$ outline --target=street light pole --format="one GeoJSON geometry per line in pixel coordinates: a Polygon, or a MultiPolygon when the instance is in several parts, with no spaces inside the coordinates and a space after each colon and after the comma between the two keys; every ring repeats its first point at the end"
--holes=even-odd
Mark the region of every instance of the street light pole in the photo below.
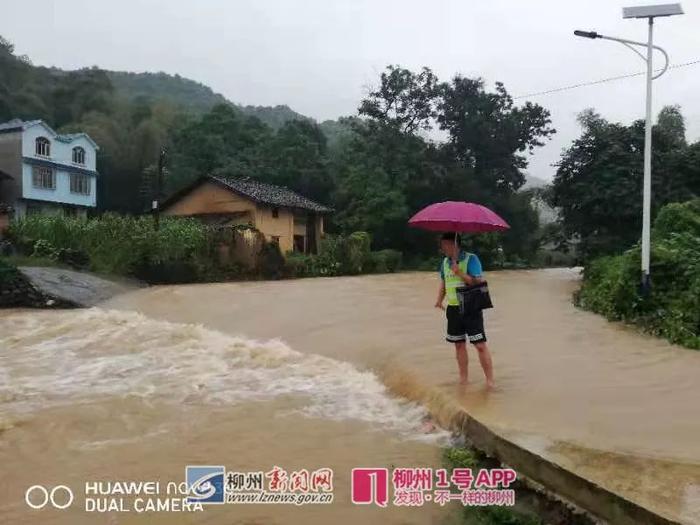
{"type": "Polygon", "coordinates": [[[652,158],[652,94],[653,72],[653,37],[654,17],[648,17],[648,35],[647,48],[646,101],[645,133],[644,154],[643,199],[642,249],[641,258],[641,289],[643,293],[648,293],[651,285],[650,272],[650,261],[651,239],[650,235],[651,223],[651,180],[652,158]]]}
{"type": "Polygon", "coordinates": [[[669,57],[665,50],[653,44],[653,36],[654,18],[684,14],[680,4],[666,4],[662,5],[623,8],[623,18],[648,18],[648,37],[646,43],[602,35],[595,32],[579,31],[574,31],[574,35],[587,38],[610,40],[620,42],[640,56],[646,63],[646,99],[643,177],[643,199],[641,271],[641,291],[645,294],[650,291],[651,283],[650,264],[651,242],[651,181],[652,159],[652,87],[653,81],[665,73],[669,65],[669,57]],[[653,53],[655,49],[661,52],[665,58],[664,68],[657,74],[653,75],[653,53]],[[636,49],[632,46],[646,47],[646,56],[636,49]]]}

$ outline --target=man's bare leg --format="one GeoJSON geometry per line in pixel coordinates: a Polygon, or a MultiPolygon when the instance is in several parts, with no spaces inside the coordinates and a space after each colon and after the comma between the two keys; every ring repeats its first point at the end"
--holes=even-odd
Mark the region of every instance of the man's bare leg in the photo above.
{"type": "Polygon", "coordinates": [[[458,365],[459,371],[460,380],[460,384],[466,384],[468,379],[468,356],[466,346],[466,341],[456,342],[455,345],[456,357],[458,365]]]}
{"type": "Polygon", "coordinates": [[[493,367],[491,355],[485,342],[481,342],[474,345],[477,350],[480,363],[486,377],[486,383],[489,388],[495,387],[495,382],[493,376],[493,367]]]}

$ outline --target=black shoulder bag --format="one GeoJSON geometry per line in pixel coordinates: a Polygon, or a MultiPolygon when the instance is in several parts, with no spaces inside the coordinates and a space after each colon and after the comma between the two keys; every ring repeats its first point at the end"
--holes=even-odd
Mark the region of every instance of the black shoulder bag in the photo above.
{"type": "Polygon", "coordinates": [[[456,290],[459,301],[460,312],[464,317],[478,312],[485,309],[494,308],[491,300],[487,281],[482,281],[480,283],[468,286],[460,287],[456,290]]]}

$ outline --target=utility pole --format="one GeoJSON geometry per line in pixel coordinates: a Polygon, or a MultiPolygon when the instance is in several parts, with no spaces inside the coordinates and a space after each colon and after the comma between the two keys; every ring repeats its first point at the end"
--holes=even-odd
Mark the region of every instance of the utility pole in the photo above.
{"type": "Polygon", "coordinates": [[[157,172],[156,177],[156,185],[154,198],[152,202],[152,208],[154,215],[154,229],[159,231],[160,223],[160,201],[163,183],[165,159],[166,153],[164,148],[162,148],[159,155],[157,172]]]}

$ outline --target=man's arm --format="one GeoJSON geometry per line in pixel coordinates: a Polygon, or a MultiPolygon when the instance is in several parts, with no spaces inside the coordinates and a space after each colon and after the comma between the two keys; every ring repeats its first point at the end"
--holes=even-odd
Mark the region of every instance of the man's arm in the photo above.
{"type": "Polygon", "coordinates": [[[452,263],[452,271],[466,284],[470,286],[473,285],[478,284],[484,281],[482,277],[482,266],[480,260],[474,253],[469,256],[467,271],[463,273],[458,264],[452,263]]]}
{"type": "Polygon", "coordinates": [[[442,304],[445,297],[446,292],[445,289],[445,284],[443,280],[441,280],[437,299],[435,305],[435,307],[440,309],[444,309],[443,304],[442,304]]]}
{"type": "Polygon", "coordinates": [[[462,271],[457,264],[453,263],[452,266],[452,270],[465,284],[469,285],[473,285],[482,282],[482,277],[474,277],[462,271]]]}

